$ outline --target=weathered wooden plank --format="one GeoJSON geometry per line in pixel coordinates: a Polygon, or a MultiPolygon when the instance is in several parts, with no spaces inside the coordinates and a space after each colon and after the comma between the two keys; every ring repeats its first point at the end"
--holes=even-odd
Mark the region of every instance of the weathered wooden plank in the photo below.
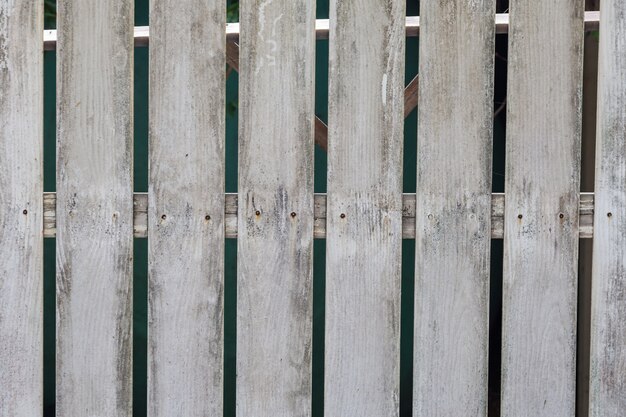
{"type": "Polygon", "coordinates": [[[57,287],[56,413],[61,416],[132,416],[132,263],[133,233],[132,164],[133,8],[132,0],[59,0],[57,5],[59,34],[57,64],[57,287]]]}
{"type": "Polygon", "coordinates": [[[399,384],[402,199],[402,161],[404,110],[404,32],[405,0],[330,0],[328,183],[327,211],[325,358],[324,416],[397,416],[399,411],[399,384]]]}
{"type": "MultiPolygon", "coordinates": [[[[589,239],[593,237],[594,193],[581,193],[580,197],[579,220],[580,224],[579,231],[579,239],[589,239]]],[[[147,224],[148,213],[148,195],[144,193],[134,193],[134,238],[148,238],[147,224]]],[[[501,193],[493,193],[491,199],[491,239],[503,239],[504,229],[504,210],[505,196],[501,193]]],[[[227,194],[225,196],[224,218],[225,238],[236,239],[238,235],[238,223],[237,219],[238,207],[238,194],[227,194]]],[[[403,239],[415,239],[415,194],[403,194],[402,219],[402,233],[403,239]]],[[[44,207],[44,237],[53,239],[56,235],[56,193],[44,193],[43,201],[44,207]]],[[[314,238],[323,240],[326,236],[326,194],[315,194],[314,205],[314,238]]]]}
{"type": "Polygon", "coordinates": [[[595,189],[596,199],[595,237],[593,247],[590,390],[589,409],[591,417],[622,416],[626,409],[626,148],[625,144],[626,134],[626,2],[608,0],[601,3],[602,18],[599,56],[597,140],[595,189]]]}
{"type": "Polygon", "coordinates": [[[149,246],[148,339],[148,407],[150,416],[217,416],[223,413],[223,327],[224,195],[225,64],[224,3],[220,0],[159,0],[151,2],[150,89],[150,173],[148,221],[150,233],[149,246]]]}
{"type": "Polygon", "coordinates": [[[530,0],[511,2],[511,22],[509,34],[506,182],[504,253],[502,369],[502,416],[572,416],[575,412],[576,317],[579,213],[583,22],[584,0],[530,0]]]}
{"type": "Polygon", "coordinates": [[[495,0],[452,0],[443,2],[425,2],[421,3],[420,64],[416,215],[416,253],[413,412],[415,416],[486,416],[487,410],[489,281],[491,214],[491,171],[493,108],[493,81],[495,29],[495,0]]]}
{"type": "Polygon", "coordinates": [[[312,279],[314,108],[315,2],[308,0],[250,0],[242,3],[240,11],[241,29],[240,55],[239,216],[237,303],[237,373],[236,408],[239,417],[308,416],[311,411],[312,279]]]}
{"type": "Polygon", "coordinates": [[[0,0],[0,295],[0,388],[0,416],[40,416],[43,408],[43,350],[42,313],[43,277],[42,273],[43,251],[42,227],[43,221],[42,203],[43,181],[42,175],[43,123],[43,61],[41,32],[43,28],[43,2],[28,0],[0,0]]]}

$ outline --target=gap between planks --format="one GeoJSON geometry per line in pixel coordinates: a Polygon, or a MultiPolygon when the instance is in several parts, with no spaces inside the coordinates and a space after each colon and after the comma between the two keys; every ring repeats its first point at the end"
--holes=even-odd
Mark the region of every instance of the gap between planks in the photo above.
{"type": "MultiPolygon", "coordinates": [[[[594,193],[580,193],[580,215],[579,237],[583,239],[593,238],[594,193]]],[[[148,238],[147,226],[148,220],[148,193],[134,193],[134,238],[148,238]]],[[[501,193],[492,193],[491,218],[492,228],[491,239],[502,239],[504,232],[504,214],[505,194],[501,193]]],[[[415,194],[403,194],[403,222],[402,229],[403,239],[415,239],[415,194]]],[[[43,199],[44,203],[44,229],[43,234],[45,238],[54,238],[56,234],[56,193],[44,193],[43,199]]],[[[225,238],[237,238],[237,213],[238,207],[237,194],[226,193],[225,198],[225,238]]],[[[323,240],[326,236],[326,194],[315,194],[314,204],[314,238],[323,240]]]]}
{"type": "MultiPolygon", "coordinates": [[[[135,46],[147,46],[149,42],[149,26],[138,26],[134,28],[134,34],[135,46]]],[[[585,13],[585,31],[595,31],[599,29],[600,13],[597,11],[589,11],[585,13]]],[[[406,19],[406,37],[414,37],[418,36],[420,27],[419,16],[408,16],[406,19]]],[[[503,34],[508,33],[509,27],[509,14],[496,14],[495,18],[496,30],[496,34],[503,34]]],[[[44,50],[56,50],[57,30],[45,30],[43,34],[44,46],[44,50]]],[[[329,19],[318,19],[316,22],[316,39],[328,39],[329,33],[329,19]]],[[[229,23],[226,27],[226,41],[237,41],[239,38],[240,27],[239,23],[229,23]]]]}

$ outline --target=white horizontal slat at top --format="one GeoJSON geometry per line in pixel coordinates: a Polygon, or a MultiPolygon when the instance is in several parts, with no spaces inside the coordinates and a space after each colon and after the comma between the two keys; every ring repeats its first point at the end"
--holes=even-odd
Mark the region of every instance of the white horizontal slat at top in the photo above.
{"type": "MultiPolygon", "coordinates": [[[[150,28],[147,26],[138,26],[134,28],[134,37],[136,46],[144,46],[148,45],[150,36],[150,28]]],[[[411,37],[419,36],[420,24],[420,20],[419,16],[407,16],[405,22],[406,36],[411,37]]],[[[596,11],[585,12],[585,31],[594,31],[598,30],[600,13],[596,11]]],[[[328,19],[317,19],[315,24],[316,36],[317,39],[327,39],[328,37],[330,23],[328,19]]],[[[508,33],[509,27],[509,15],[504,13],[495,15],[496,25],[496,33],[501,34],[508,33]]],[[[57,36],[57,30],[46,30],[43,32],[44,46],[46,50],[53,50],[56,48],[57,36]]],[[[239,40],[240,32],[240,23],[228,23],[225,30],[226,36],[228,41],[235,42],[239,40]]]]}

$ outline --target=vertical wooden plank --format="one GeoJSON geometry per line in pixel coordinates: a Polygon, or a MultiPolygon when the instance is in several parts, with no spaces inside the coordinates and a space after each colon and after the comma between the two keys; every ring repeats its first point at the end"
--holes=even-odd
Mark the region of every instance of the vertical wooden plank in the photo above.
{"type": "Polygon", "coordinates": [[[491,187],[495,21],[495,0],[452,0],[443,2],[422,2],[420,10],[420,81],[416,210],[415,332],[414,339],[414,383],[413,408],[415,416],[485,416],[487,412],[489,268],[491,231],[491,187]]]}
{"type": "Polygon", "coordinates": [[[150,145],[149,240],[149,416],[218,416],[222,414],[223,346],[224,189],[225,47],[225,7],[222,0],[158,0],[151,2],[150,53],[150,145]]]}
{"type": "Polygon", "coordinates": [[[42,156],[43,142],[43,2],[28,0],[0,0],[0,295],[0,399],[0,416],[36,416],[42,414],[43,354],[42,314],[43,200],[42,156]]]}
{"type": "Polygon", "coordinates": [[[402,151],[404,116],[404,30],[405,2],[397,0],[331,0],[330,5],[328,196],[327,205],[325,377],[325,416],[397,416],[399,411],[399,362],[402,214],[402,151]]]}
{"type": "Polygon", "coordinates": [[[315,0],[251,0],[241,3],[240,95],[238,284],[237,289],[237,413],[238,417],[291,416],[309,416],[311,411],[311,376],[313,195],[315,0]]]}
{"type": "Polygon", "coordinates": [[[130,416],[132,399],[132,241],[133,237],[132,132],[133,4],[132,0],[58,0],[57,89],[57,248],[57,416],[130,416]]]}
{"type": "Polygon", "coordinates": [[[512,2],[510,11],[506,175],[505,189],[506,193],[504,251],[502,377],[502,416],[572,416],[575,412],[576,323],[580,171],[581,107],[584,0],[529,0],[512,2]]]}
{"type": "Polygon", "coordinates": [[[590,395],[590,417],[621,416],[626,408],[626,143],[626,2],[613,0],[603,0],[601,4],[597,136],[593,263],[591,338],[590,395]]]}

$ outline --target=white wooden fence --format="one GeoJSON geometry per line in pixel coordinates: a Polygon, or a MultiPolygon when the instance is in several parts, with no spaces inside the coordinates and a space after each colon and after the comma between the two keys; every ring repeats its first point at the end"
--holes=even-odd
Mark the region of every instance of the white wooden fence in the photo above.
{"type": "Polygon", "coordinates": [[[149,236],[148,408],[150,416],[217,416],[222,414],[224,237],[238,237],[237,416],[307,416],[311,414],[312,274],[313,238],[326,238],[325,416],[397,416],[399,407],[400,275],[402,238],[416,239],[413,416],[485,416],[487,408],[488,326],[490,238],[504,238],[502,416],[574,416],[575,402],[578,238],[594,238],[590,415],[623,416],[626,411],[626,1],[603,0],[601,13],[584,15],[583,0],[511,0],[510,15],[495,15],[495,0],[421,1],[421,20],[405,17],[405,0],[333,0],[329,21],[315,21],[315,2],[308,0],[243,0],[240,25],[225,26],[224,0],[153,0],[150,27],[133,29],[133,0],[58,0],[58,32],[46,33],[46,48],[57,48],[57,194],[42,194],[43,1],[0,0],[0,416],[38,416],[42,411],[42,238],[57,236],[57,416],[130,416],[132,412],[132,238],[149,236]],[[599,22],[601,34],[596,192],[579,193],[583,32],[599,22]],[[146,45],[150,41],[150,193],[132,196],[133,41],[146,45]],[[506,195],[491,195],[493,56],[495,33],[509,31],[509,64],[506,195]],[[402,195],[405,37],[420,32],[420,77],[417,194],[402,195]],[[227,38],[240,43],[239,195],[224,195],[224,74],[227,38]],[[314,195],[313,187],[315,35],[330,38],[328,153],[328,195],[314,195]]]}

